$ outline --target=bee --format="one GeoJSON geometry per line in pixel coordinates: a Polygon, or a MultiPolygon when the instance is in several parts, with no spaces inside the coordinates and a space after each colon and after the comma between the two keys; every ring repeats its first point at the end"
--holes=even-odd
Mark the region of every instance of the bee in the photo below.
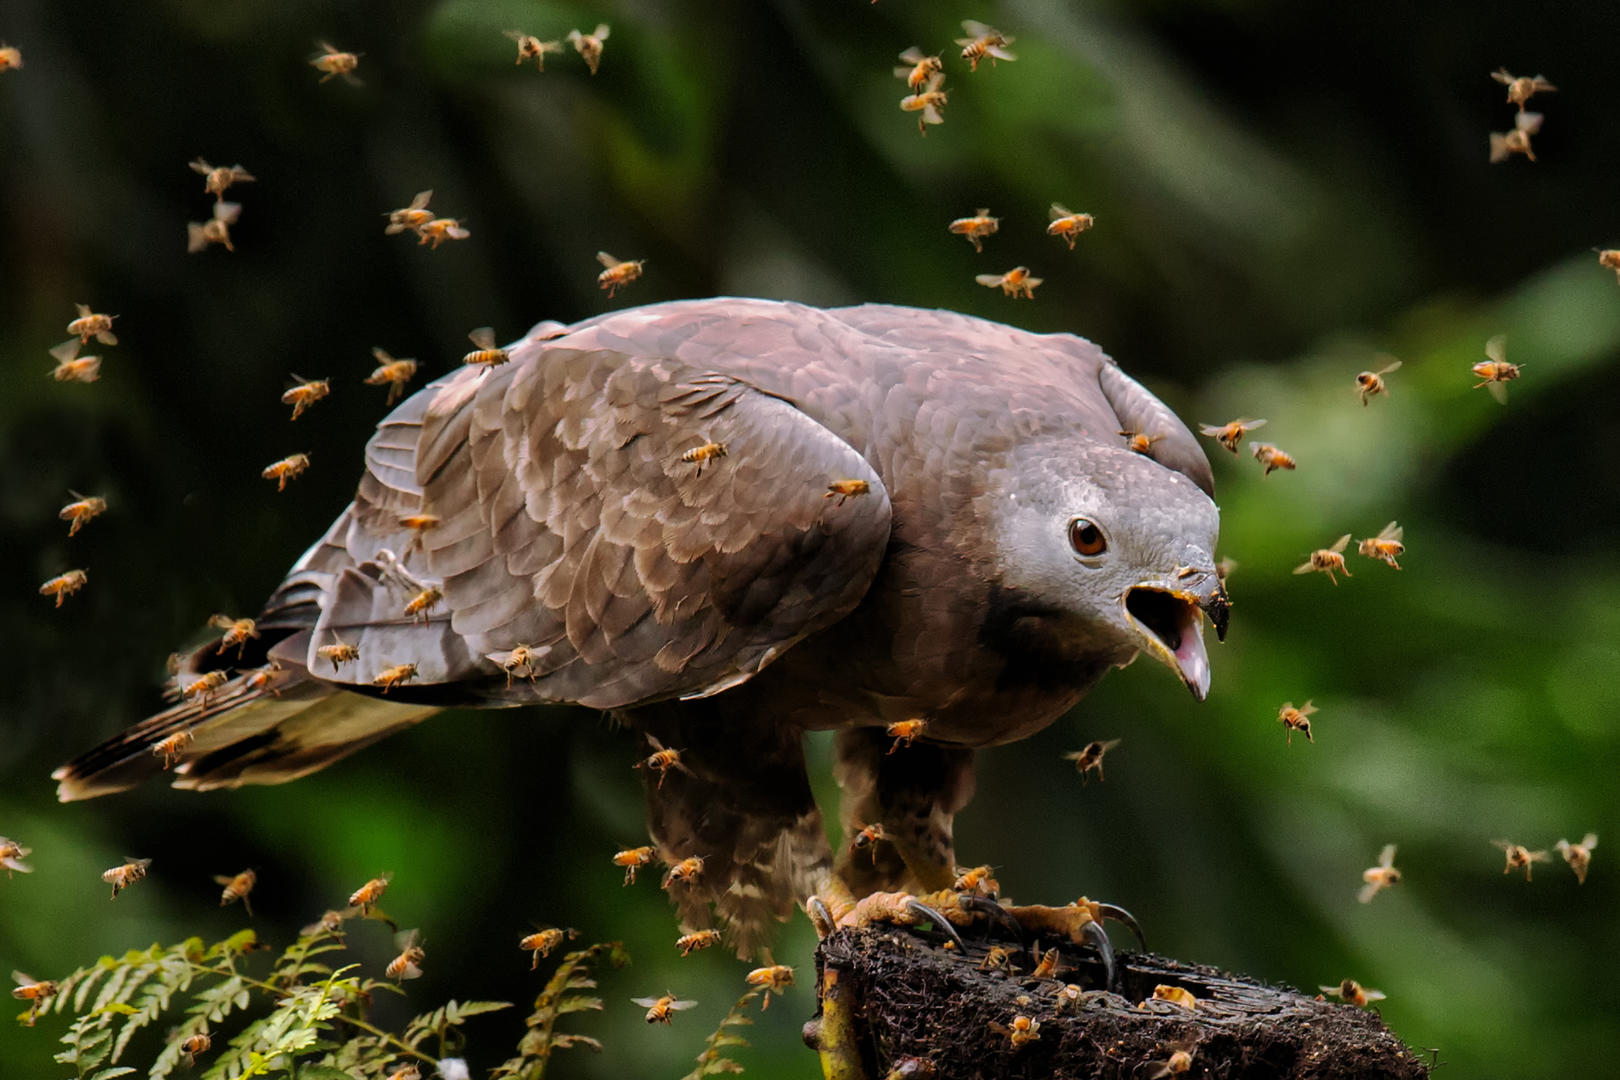
{"type": "Polygon", "coordinates": [[[188,1055],[188,1064],[194,1067],[200,1055],[207,1052],[211,1047],[211,1037],[209,1033],[203,1032],[188,1037],[181,1045],[181,1050],[188,1055]]]}
{"type": "Polygon", "coordinates": [[[631,999],[633,1003],[647,1008],[646,1023],[672,1023],[672,1011],[682,1011],[694,1007],[699,1003],[691,1000],[677,1000],[673,994],[667,993],[657,998],[649,997],[631,999]]]}
{"type": "Polygon", "coordinates": [[[1532,881],[1532,863],[1551,861],[1546,850],[1531,851],[1522,845],[1515,844],[1505,840],[1494,840],[1490,842],[1505,853],[1505,864],[1503,873],[1507,874],[1521,867],[1525,872],[1526,882],[1532,881]]]}
{"type": "Polygon", "coordinates": [[[205,177],[205,193],[214,195],[217,201],[223,199],[224,192],[235,183],[255,182],[255,177],[239,164],[229,167],[214,167],[201,157],[189,163],[189,169],[205,177]]]}
{"type": "Polygon", "coordinates": [[[1184,1043],[1179,1045],[1175,1044],[1164,1045],[1162,1049],[1171,1051],[1165,1060],[1149,1063],[1149,1070],[1142,1074],[1144,1080],[1162,1080],[1167,1077],[1190,1073],[1194,1060],[1194,1052],[1191,1044],[1184,1043]]]}
{"type": "Polygon", "coordinates": [[[1228,557],[1223,557],[1216,562],[1215,570],[1218,581],[1223,585],[1234,571],[1240,567],[1240,563],[1228,557]]]}
{"type": "Polygon", "coordinates": [[[220,906],[226,906],[238,900],[242,902],[244,908],[250,917],[252,915],[249,896],[256,884],[257,876],[255,870],[247,869],[233,876],[215,875],[214,881],[223,887],[220,906]]]}
{"type": "Polygon", "coordinates": [[[1163,434],[1148,435],[1127,430],[1122,430],[1117,433],[1127,440],[1127,446],[1132,452],[1146,456],[1151,454],[1152,444],[1165,438],[1163,434]]]}
{"type": "Polygon", "coordinates": [[[426,208],[433,194],[432,188],[416,193],[408,206],[387,212],[389,222],[385,229],[385,235],[392,235],[409,230],[416,231],[435,218],[433,212],[426,208]]]}
{"type": "Polygon", "coordinates": [[[632,768],[652,770],[658,774],[657,788],[661,788],[669,770],[673,768],[687,771],[681,761],[681,750],[666,748],[655,738],[648,734],[647,738],[655,750],[653,754],[634,764],[632,768]]]}
{"type": "Polygon", "coordinates": [[[930,77],[925,87],[901,99],[900,108],[904,111],[921,113],[918,123],[920,133],[926,136],[926,126],[930,124],[940,124],[945,121],[941,110],[948,104],[948,92],[941,89],[945,78],[943,74],[937,73],[930,77]]]}
{"type": "Polygon", "coordinates": [[[999,896],[999,882],[992,876],[994,869],[991,865],[983,865],[961,871],[952,886],[953,891],[968,893],[991,898],[999,896]]]}
{"type": "Polygon", "coordinates": [[[1615,271],[1620,278],[1620,249],[1592,249],[1597,253],[1599,264],[1604,267],[1615,271]]]}
{"type": "Polygon", "coordinates": [[[1041,1022],[1024,1015],[1015,1015],[1009,1026],[994,1021],[989,1024],[990,1030],[1007,1037],[1012,1048],[1016,1050],[1033,1041],[1038,1041],[1041,1022]]]}
{"type": "Polygon", "coordinates": [[[371,351],[379,366],[362,381],[367,385],[379,386],[388,385],[389,389],[385,405],[391,406],[402,396],[406,384],[416,375],[417,363],[414,359],[397,360],[380,347],[374,347],[371,351]]]}
{"type": "Polygon", "coordinates": [[[0,41],[0,72],[19,69],[25,66],[19,49],[0,41]]]}
{"type": "Polygon", "coordinates": [[[532,952],[531,970],[537,970],[539,959],[546,957],[566,939],[570,940],[578,937],[578,930],[551,928],[527,935],[520,940],[519,945],[520,950],[532,952]]]}
{"type": "Polygon", "coordinates": [[[271,685],[281,675],[282,670],[278,663],[272,662],[264,666],[253,670],[246,675],[243,685],[246,689],[256,691],[268,690],[275,696],[280,697],[280,692],[271,685]]]}
{"type": "Polygon", "coordinates": [[[655,850],[651,845],[617,851],[612,857],[613,865],[624,868],[625,872],[623,885],[627,886],[635,883],[637,870],[655,860],[655,850]]]}
{"type": "Polygon", "coordinates": [[[1379,891],[1397,884],[1401,879],[1401,872],[1392,865],[1397,845],[1389,844],[1383,847],[1380,854],[1378,864],[1363,871],[1364,884],[1358,893],[1358,901],[1364,904],[1370,902],[1379,891]]]}
{"type": "Polygon", "coordinates": [[[1280,469],[1294,471],[1296,467],[1296,461],[1291,455],[1272,444],[1256,443],[1252,448],[1253,457],[1264,467],[1263,475],[1269,475],[1273,470],[1280,469]]]}
{"type": "Polygon", "coordinates": [[[1015,40],[984,24],[973,20],[963,20],[961,24],[964,32],[969,36],[955,40],[956,44],[963,46],[961,58],[970,62],[970,70],[976,72],[978,63],[988,57],[994,67],[997,60],[1015,61],[1017,57],[1004,48],[1015,40]]]}
{"type": "Polygon", "coordinates": [[[353,74],[361,54],[340,51],[325,41],[317,41],[319,53],[308,62],[323,74],[319,82],[324,83],[336,76],[340,76],[353,85],[360,85],[360,81],[353,74]]]}
{"type": "Polygon", "coordinates": [[[591,34],[583,34],[578,29],[571,30],[566,39],[572,44],[584,60],[592,76],[597,73],[604,47],[603,43],[609,36],[609,25],[599,24],[591,34]]]}
{"type": "Polygon", "coordinates": [[[1049,223],[1046,230],[1048,235],[1060,237],[1066,241],[1070,250],[1074,249],[1077,237],[1082,233],[1092,228],[1094,224],[1094,216],[1088,213],[1077,213],[1068,209],[1061,204],[1054,202],[1049,209],[1049,223]]]}
{"type": "Polygon", "coordinates": [[[115,316],[92,312],[87,304],[75,303],[78,316],[67,325],[66,332],[79,338],[81,344],[87,344],[92,336],[103,345],[117,345],[118,339],[111,331],[115,316]]]}
{"type": "Polygon", "coordinates": [[[0,867],[6,870],[9,879],[14,872],[31,873],[33,868],[21,861],[31,854],[32,849],[23,847],[20,843],[4,836],[0,836],[0,867]]]}
{"type": "Polygon", "coordinates": [[[927,1059],[914,1056],[906,1056],[896,1060],[892,1068],[886,1076],[886,1080],[933,1080],[937,1073],[935,1065],[927,1059]]]}
{"type": "Polygon", "coordinates": [[[51,348],[48,353],[57,361],[57,366],[49,372],[56,381],[64,381],[93,382],[98,380],[102,358],[98,356],[78,356],[82,344],[76,337],[51,348]]]}
{"type": "Polygon", "coordinates": [[[1319,986],[1324,995],[1338,998],[1344,1002],[1359,1007],[1365,1007],[1372,1002],[1385,999],[1386,995],[1374,989],[1363,987],[1353,979],[1344,979],[1340,984],[1319,986]]]}
{"type": "Polygon", "coordinates": [[[463,365],[479,365],[490,368],[509,362],[511,358],[507,350],[496,346],[493,328],[485,326],[477,328],[469,332],[468,339],[478,348],[464,355],[462,361],[463,365]]]}
{"type": "Polygon", "coordinates": [[[148,858],[139,859],[126,856],[125,863],[102,872],[101,879],[112,886],[111,898],[115,900],[119,893],[145,877],[152,860],[148,858]]]}
{"type": "Polygon", "coordinates": [[[55,607],[60,608],[66,597],[79,591],[87,582],[87,571],[83,569],[73,569],[50,579],[41,585],[38,590],[41,595],[55,595],[55,607]]]}
{"type": "Polygon", "coordinates": [[[236,619],[224,614],[216,614],[209,619],[208,625],[225,631],[216,655],[222,654],[229,648],[234,646],[238,648],[239,658],[241,657],[248,639],[260,637],[254,619],[246,618],[236,619]]]}
{"type": "Polygon", "coordinates": [[[291,377],[299,383],[285,391],[281,397],[281,403],[294,406],[291,419],[295,420],[311,405],[317,401],[328,396],[330,389],[328,380],[306,380],[295,374],[291,377]]]}
{"type": "Polygon", "coordinates": [[[162,759],[162,768],[167,771],[176,763],[194,740],[194,733],[189,730],[181,730],[151,745],[151,754],[162,759]]]}
{"type": "Polygon", "coordinates": [[[27,1016],[20,1021],[31,1028],[43,1002],[55,995],[58,989],[57,982],[48,980],[42,981],[36,980],[19,971],[12,970],[12,978],[17,984],[12,990],[12,995],[15,999],[28,1001],[30,1004],[27,1016]]]}
{"type": "Polygon", "coordinates": [[[213,244],[219,244],[228,251],[235,252],[229,230],[240,218],[241,204],[219,200],[214,205],[211,218],[205,222],[188,222],[187,227],[187,253],[198,253],[213,244]]]}
{"type": "Polygon", "coordinates": [[[1489,163],[1501,163],[1515,154],[1521,154],[1534,163],[1536,159],[1531,144],[1531,137],[1539,132],[1543,119],[1543,114],[1521,110],[1516,114],[1514,130],[1503,133],[1489,132],[1489,163]]]}
{"type": "Polygon", "coordinates": [[[196,679],[186,682],[181,688],[181,697],[188,701],[197,700],[205,705],[215,692],[227,682],[229,677],[225,671],[213,670],[204,673],[196,679]]]}
{"type": "Polygon", "coordinates": [[[889,839],[881,824],[873,824],[860,829],[851,840],[850,847],[851,853],[873,846],[879,841],[889,839]]]}
{"type": "Polygon", "coordinates": [[[535,60],[537,71],[544,71],[544,55],[549,52],[562,52],[562,45],[561,41],[543,41],[536,37],[516,30],[507,30],[502,33],[517,44],[517,58],[514,65],[519,66],[529,59],[535,60]]]}
{"type": "Polygon", "coordinates": [[[903,746],[909,748],[918,737],[922,736],[927,727],[927,720],[922,717],[893,722],[886,727],[885,734],[895,740],[887,752],[891,754],[903,746]]]}
{"type": "Polygon", "coordinates": [[[1290,702],[1285,702],[1278,711],[1278,720],[1286,728],[1287,740],[1290,746],[1292,733],[1299,732],[1310,742],[1314,742],[1308,717],[1318,711],[1309,699],[1305,704],[1297,708],[1290,702]]]}
{"type": "Polygon", "coordinates": [[[1078,984],[1065,984],[1057,988],[1055,992],[1056,1003],[1055,1010],[1059,1015],[1072,1008],[1076,1008],[1084,1002],[1085,992],[1078,984]]]}
{"type": "Polygon", "coordinates": [[[418,246],[429,244],[434,251],[446,240],[462,240],[470,237],[470,231],[463,226],[459,219],[446,217],[432,219],[416,227],[415,231],[419,237],[418,246]]]}
{"type": "Polygon", "coordinates": [[[1392,520],[1375,537],[1363,539],[1357,542],[1358,553],[1363,556],[1381,560],[1394,569],[1401,569],[1396,559],[1405,551],[1402,539],[1405,530],[1392,520]]]}
{"type": "Polygon", "coordinates": [[[1096,771],[1100,782],[1103,778],[1103,764],[1105,755],[1123,742],[1117,738],[1104,741],[1092,741],[1080,750],[1063,755],[1064,760],[1072,761],[1085,782],[1090,772],[1096,771]]]}
{"type": "Polygon", "coordinates": [[[998,231],[1000,219],[990,215],[988,208],[978,208],[972,216],[955,219],[948,224],[948,231],[953,234],[965,236],[978,252],[983,252],[982,238],[998,231]]]}
{"type": "Polygon", "coordinates": [[[415,1063],[410,1063],[403,1066],[388,1076],[386,1080],[421,1080],[420,1068],[415,1063]]]}
{"type": "Polygon", "coordinates": [[[432,608],[439,604],[443,598],[442,588],[431,585],[418,592],[406,605],[403,613],[414,618],[420,614],[425,622],[432,608]]]}
{"type": "Polygon", "coordinates": [[[728,456],[726,444],[720,442],[708,441],[701,445],[683,452],[679,460],[684,463],[698,465],[694,476],[700,476],[705,463],[728,456]]]}
{"type": "Polygon", "coordinates": [[[1355,378],[1358,393],[1365,408],[1370,402],[1371,397],[1382,394],[1387,396],[1388,392],[1384,377],[1402,367],[1402,360],[1395,359],[1377,372],[1363,371],[1357,374],[1355,378]]]}
{"type": "Polygon", "coordinates": [[[1482,380],[1474,388],[1485,387],[1498,403],[1505,404],[1507,400],[1507,390],[1504,383],[1520,378],[1522,365],[1507,362],[1505,354],[1505,336],[1497,335],[1487,342],[1485,348],[1487,360],[1472,364],[1472,373],[1482,380]]]}
{"type": "Polygon", "coordinates": [[[1341,572],[1347,577],[1352,576],[1348,570],[1342,553],[1346,548],[1351,538],[1350,534],[1344,534],[1330,547],[1313,551],[1307,561],[1294,569],[1293,573],[1297,575],[1318,571],[1327,574],[1334,585],[1338,584],[1334,572],[1341,572]]]}
{"type": "Polygon", "coordinates": [[[859,479],[842,479],[829,484],[827,490],[824,494],[824,498],[838,497],[838,506],[842,506],[849,498],[870,493],[870,485],[868,481],[859,479]]]}
{"type": "Polygon", "coordinates": [[[615,295],[616,290],[641,277],[645,266],[645,260],[619,260],[607,252],[598,251],[595,258],[604,268],[597,276],[599,288],[608,291],[610,300],[615,295]]]}
{"type": "Polygon", "coordinates": [[[514,678],[527,678],[532,682],[541,673],[539,664],[548,649],[540,649],[520,643],[508,651],[487,654],[487,658],[498,665],[506,672],[508,680],[507,687],[511,687],[514,678]]]}
{"type": "Polygon", "coordinates": [[[977,969],[981,971],[1007,967],[1011,954],[1011,949],[1001,946],[989,946],[977,969]]]}
{"type": "Polygon", "coordinates": [[[673,884],[677,883],[690,884],[701,874],[705,858],[697,856],[690,856],[672,864],[662,879],[661,887],[667,889],[673,884]]]}
{"type": "Polygon", "coordinates": [[[385,873],[368,881],[349,896],[348,905],[352,908],[358,908],[363,916],[369,916],[372,909],[384,894],[392,878],[392,873],[385,873]]]}
{"type": "Polygon", "coordinates": [[[300,931],[300,937],[310,937],[323,933],[341,937],[342,923],[347,918],[351,917],[354,913],[352,908],[347,911],[328,910],[315,922],[304,926],[300,931]]]}
{"type": "Polygon", "coordinates": [[[1059,950],[1053,947],[1045,953],[1030,974],[1029,978],[1040,980],[1055,978],[1059,965],[1059,950]]]}
{"type": "Polygon", "coordinates": [[[310,458],[308,453],[298,453],[279,460],[266,467],[261,473],[262,478],[276,480],[278,484],[277,492],[284,491],[288,481],[302,474],[309,467],[310,458]]]}
{"type": "Polygon", "coordinates": [[[1517,105],[1521,113],[1529,100],[1537,93],[1545,93],[1556,92],[1557,88],[1540,75],[1532,77],[1515,77],[1504,68],[1500,68],[1491,74],[1491,78],[1507,87],[1507,102],[1517,105]]]}
{"type": "MultiPolygon", "coordinates": [[[[1595,833],[1587,833],[1579,843],[1573,844],[1564,839],[1560,839],[1555,847],[1575,874],[1579,884],[1583,884],[1589,868],[1592,849],[1596,846],[1598,838],[1595,833]]],[[[4,864],[4,840],[0,837],[0,864],[4,864]]]]}
{"type": "Polygon", "coordinates": [[[1018,266],[1001,275],[989,274],[976,275],[975,280],[978,284],[988,287],[1000,287],[1006,295],[1016,299],[1020,295],[1032,299],[1035,288],[1042,284],[1043,279],[1031,276],[1029,269],[1023,266],[1018,266]]]}
{"type": "Polygon", "coordinates": [[[1155,986],[1152,996],[1152,1000],[1163,1001],[1190,1010],[1195,1010],[1198,1004],[1197,997],[1183,987],[1160,984],[1155,986]]]}
{"type": "Polygon", "coordinates": [[[84,496],[75,491],[70,491],[76,500],[59,509],[59,519],[70,522],[69,537],[73,536],[89,521],[104,512],[107,504],[104,498],[91,496],[84,496]]]}
{"type": "Polygon", "coordinates": [[[708,948],[720,943],[722,936],[721,931],[710,929],[705,929],[685,935],[677,939],[675,945],[683,957],[690,955],[694,951],[708,948]]]}
{"type": "Polygon", "coordinates": [[[418,677],[418,669],[416,663],[404,663],[384,668],[372,681],[372,685],[380,688],[385,695],[389,689],[402,686],[418,677]]]}
{"type": "Polygon", "coordinates": [[[783,994],[785,988],[794,984],[794,969],[790,966],[778,964],[755,969],[748,973],[745,980],[748,985],[765,988],[761,1009],[768,1009],[771,993],[783,994]]]}
{"type": "Polygon", "coordinates": [[[419,932],[413,929],[396,936],[396,946],[402,950],[385,968],[385,977],[398,981],[418,978],[423,974],[420,965],[425,960],[425,952],[419,944],[419,932]]]}
{"type": "Polygon", "coordinates": [[[1222,425],[1199,424],[1200,432],[1204,435],[1214,438],[1218,443],[1235,455],[1245,433],[1256,429],[1268,423],[1265,419],[1245,419],[1241,418],[1222,425]]]}
{"type": "Polygon", "coordinates": [[[333,666],[334,674],[338,671],[342,663],[356,661],[359,657],[359,650],[357,646],[342,642],[340,638],[335,644],[317,647],[316,653],[319,658],[329,660],[333,666]]]}
{"type": "Polygon", "coordinates": [[[911,46],[898,56],[906,65],[894,68],[894,75],[905,81],[909,89],[915,92],[921,89],[932,76],[943,71],[943,64],[939,55],[925,56],[917,46],[911,46]]]}

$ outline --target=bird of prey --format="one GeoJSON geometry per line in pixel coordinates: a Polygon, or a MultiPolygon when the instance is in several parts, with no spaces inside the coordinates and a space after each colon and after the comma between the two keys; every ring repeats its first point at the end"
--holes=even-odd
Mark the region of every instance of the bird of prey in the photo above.
{"type": "Polygon", "coordinates": [[[1229,605],[1213,559],[1218,523],[1210,467],[1195,438],[1170,410],[1090,342],[1069,334],[1040,335],[949,312],[876,305],[827,310],[784,302],[726,298],[658,304],[530,330],[496,369],[463,368],[424,387],[379,423],[354,500],[268,599],[242,659],[206,646],[184,661],[181,684],[220,669],[224,684],[148,719],[55,772],[63,801],[124,790],[172,763],[152,747],[183,743],[174,786],[201,790],[294,780],[447,707],[575,703],[611,713],[681,760],[646,783],[650,832],[665,863],[700,856],[702,871],[669,888],[685,925],[726,925],[740,954],[759,950],[770,926],[811,896],[945,888],[954,877],[953,817],[972,797],[974,752],[1036,733],[1073,707],[1105,673],[1145,653],[1171,668],[1200,701],[1211,684],[1202,620],[1224,635],[1229,605]],[[803,732],[835,729],[844,824],[881,825],[883,839],[858,856],[831,852],[805,770],[803,732]],[[1117,437],[1122,429],[1161,436],[1135,453],[1117,437]],[[902,748],[885,730],[908,719],[920,733],[902,748]]]}

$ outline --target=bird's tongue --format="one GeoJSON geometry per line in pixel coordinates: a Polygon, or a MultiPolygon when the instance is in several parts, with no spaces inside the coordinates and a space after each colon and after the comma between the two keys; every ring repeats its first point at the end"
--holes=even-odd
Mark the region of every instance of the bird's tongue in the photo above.
{"type": "Polygon", "coordinates": [[[1173,653],[1178,671],[1196,699],[1201,702],[1206,698],[1211,682],[1211,670],[1208,656],[1203,639],[1203,628],[1195,610],[1190,609],[1181,630],[1181,641],[1173,653]]]}

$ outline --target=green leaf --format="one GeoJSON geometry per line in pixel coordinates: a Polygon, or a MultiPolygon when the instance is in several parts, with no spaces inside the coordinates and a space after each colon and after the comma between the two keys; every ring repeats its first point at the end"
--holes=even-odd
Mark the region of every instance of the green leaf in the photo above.
{"type": "Polygon", "coordinates": [[[128,1066],[115,1066],[95,1072],[88,1080],[109,1080],[136,1072],[135,1068],[128,1066]]]}
{"type": "Polygon", "coordinates": [[[306,1064],[298,1068],[296,1075],[298,1080],[354,1080],[354,1074],[332,1066],[306,1064]]]}

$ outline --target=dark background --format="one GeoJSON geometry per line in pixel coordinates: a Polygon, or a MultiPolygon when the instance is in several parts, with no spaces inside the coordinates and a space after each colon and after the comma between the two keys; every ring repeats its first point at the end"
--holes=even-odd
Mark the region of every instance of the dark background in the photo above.
{"type": "MultiPolygon", "coordinates": [[[[276,944],[379,870],[395,871],[390,911],[424,931],[429,961],[410,1004],[424,1010],[448,996],[528,1001],[540,985],[514,943],[534,922],[625,940],[637,962],[605,983],[609,1012],[578,1023],[608,1046],[559,1058],[557,1076],[678,1075],[736,993],[745,968],[724,955],[675,956],[675,926],[654,880],[625,890],[606,856],[643,836],[633,741],[582,710],[451,713],[294,786],[202,795],[152,788],[79,806],[54,804],[49,769],[158,706],[164,658],[216,611],[249,614],[348,499],[385,392],[362,384],[374,344],[423,363],[417,386],[457,363],[469,328],[490,323],[506,341],[543,317],[568,321],[613,307],[714,293],[945,307],[1095,339],[1192,422],[1258,415],[1301,467],[1269,476],[1212,446],[1237,609],[1204,706],[1147,663],[1114,675],[1071,716],[1028,742],[982,756],[978,800],[958,821],[962,858],[996,863],[1012,896],[1059,903],[1082,891],[1133,908],[1160,950],[1307,987],[1352,976],[1389,993],[1382,1014],[1413,1046],[1437,1048],[1459,1076],[1590,1073],[1619,1053],[1614,778],[1620,763],[1620,571],[1616,567],[1620,287],[1587,249],[1616,243],[1620,11],[1609,4],[1200,2],[990,3],[961,11],[929,2],[350,3],[9,1],[0,27],[28,65],[0,78],[0,628],[13,672],[0,685],[0,831],[35,848],[33,875],[0,882],[0,966],[50,978],[112,951],[242,926],[209,878],[256,865],[255,927],[276,944]],[[1491,69],[1550,77],[1537,163],[1486,164],[1487,133],[1513,122],[1491,69]],[[250,169],[233,253],[185,254],[184,226],[210,209],[189,159],[250,169]],[[57,384],[45,375],[77,300],[120,315],[98,384],[57,384]],[[1289,571],[1344,531],[1368,536],[1393,517],[1409,531],[1401,573],[1355,557],[1341,586],[1289,571]],[[920,139],[889,68],[907,45],[947,51],[947,121],[920,139]],[[473,236],[433,251],[382,233],[383,213],[425,187],[473,236]],[[1584,888],[1558,862],[1504,878],[1494,837],[1543,847],[1593,829],[1605,837],[1584,888]],[[554,38],[602,21],[613,29],[595,79],[571,51],[518,69],[508,27],[554,38]],[[968,73],[949,45],[968,16],[1015,35],[1019,61],[968,73]],[[1468,369],[1498,332],[1525,371],[1505,409],[1472,388],[1468,369]],[[610,302],[595,286],[597,249],[649,260],[647,276],[610,302]],[[670,990],[702,1002],[669,1030],[649,1030],[626,998],[670,990]],[[1386,841],[1400,844],[1401,887],[1358,906],[1359,875],[1386,841]],[[333,379],[334,394],[292,425],[277,399],[292,373],[333,379]],[[1024,262],[1046,281],[1033,303],[1006,300],[971,279],[1024,262]],[[1351,380],[1382,351],[1405,359],[1386,399],[1361,408],[1351,380]],[[97,875],[125,854],[155,857],[152,877],[110,905],[97,875]],[[1106,783],[1082,786],[1060,753],[1117,735],[1106,783]],[[316,37],[363,53],[356,88],[307,66],[316,37]],[[1041,232],[1054,199],[1098,218],[1073,253],[1041,232]],[[55,514],[72,489],[107,496],[111,509],[70,541],[55,514]],[[944,225],[982,205],[1004,219],[980,256],[944,225]],[[1277,705],[1316,701],[1316,744],[1285,745],[1277,705]],[[57,612],[35,587],[68,567],[89,567],[90,585],[57,612]],[[314,467],[279,496],[258,470],[302,450],[314,467]]],[[[756,1025],[741,1060],[761,1076],[815,1076],[796,1029],[814,1005],[802,986],[756,1025]]],[[[0,1073],[50,1076],[52,1023],[0,1037],[0,1073]]],[[[502,1060],[519,1033],[514,1013],[473,1024],[474,1065],[502,1060]]],[[[812,937],[802,918],[784,930],[775,959],[808,967],[812,937]]],[[[362,959],[386,960],[382,934],[354,935],[362,959]]],[[[833,805],[821,740],[819,793],[833,805]]]]}

